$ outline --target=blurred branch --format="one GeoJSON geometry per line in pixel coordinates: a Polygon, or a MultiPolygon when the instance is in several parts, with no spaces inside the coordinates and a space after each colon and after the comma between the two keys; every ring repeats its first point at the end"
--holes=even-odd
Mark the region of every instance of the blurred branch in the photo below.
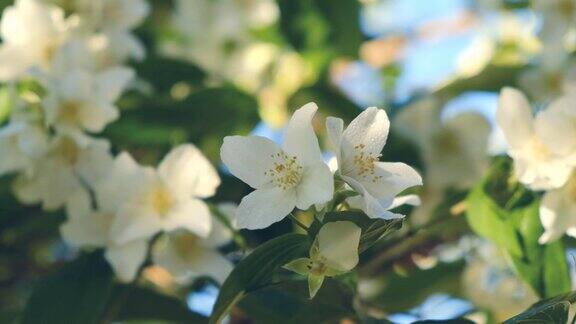
{"type": "Polygon", "coordinates": [[[367,262],[359,267],[359,271],[362,275],[370,277],[390,268],[396,262],[410,256],[413,253],[424,248],[428,249],[432,246],[436,246],[447,241],[445,237],[447,233],[451,237],[458,237],[469,230],[465,217],[455,216],[452,215],[438,220],[420,228],[413,229],[398,237],[382,248],[382,252],[374,256],[367,262]]]}

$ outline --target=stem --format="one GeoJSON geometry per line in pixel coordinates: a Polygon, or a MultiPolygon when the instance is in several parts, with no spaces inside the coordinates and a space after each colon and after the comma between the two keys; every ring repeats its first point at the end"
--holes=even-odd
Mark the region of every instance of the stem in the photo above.
{"type": "Polygon", "coordinates": [[[293,222],[305,231],[308,232],[309,230],[309,228],[298,220],[291,212],[289,215],[288,213],[288,217],[290,217],[293,222]]]}

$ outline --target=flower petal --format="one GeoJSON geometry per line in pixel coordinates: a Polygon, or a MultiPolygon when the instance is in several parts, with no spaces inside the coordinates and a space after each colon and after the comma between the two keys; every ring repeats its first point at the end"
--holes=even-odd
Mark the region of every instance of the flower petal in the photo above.
{"type": "Polygon", "coordinates": [[[327,135],[331,145],[333,151],[336,156],[339,166],[341,158],[341,144],[343,133],[344,127],[344,123],[342,119],[333,117],[326,117],[326,127],[327,135]]]}
{"type": "Polygon", "coordinates": [[[357,264],[359,259],[358,254],[358,249],[360,240],[361,230],[356,224],[348,221],[338,221],[325,224],[320,230],[318,234],[318,238],[319,254],[326,259],[326,263],[329,267],[339,271],[351,271],[357,264]]]}
{"type": "Polygon", "coordinates": [[[389,199],[390,197],[394,197],[406,189],[415,186],[422,185],[422,179],[416,170],[404,163],[376,162],[375,165],[375,175],[382,176],[382,180],[372,181],[362,181],[362,183],[368,191],[378,199],[389,199]]]}
{"type": "Polygon", "coordinates": [[[570,196],[571,185],[570,183],[565,187],[560,189],[552,190],[546,193],[543,198],[540,207],[540,219],[545,231],[539,239],[540,244],[545,244],[556,240],[563,236],[567,229],[576,226],[576,220],[574,217],[576,210],[576,205],[570,196]]]}
{"type": "Polygon", "coordinates": [[[130,282],[134,280],[139,269],[146,259],[148,244],[146,240],[135,240],[122,245],[112,245],[107,247],[105,257],[111,265],[118,278],[123,282],[130,282]]]}
{"type": "Polygon", "coordinates": [[[282,147],[285,152],[291,155],[297,156],[300,161],[305,165],[309,165],[318,161],[322,161],[322,156],[316,135],[312,126],[312,120],[318,108],[315,103],[309,103],[295,111],[286,128],[284,142],[282,147]]]}
{"type": "Polygon", "coordinates": [[[324,279],[324,276],[322,276],[310,274],[308,277],[308,281],[310,298],[314,298],[318,291],[321,287],[323,283],[324,279]]]}
{"type": "Polygon", "coordinates": [[[311,261],[309,258],[301,258],[294,260],[283,266],[286,269],[292,271],[301,275],[307,276],[309,274],[310,270],[309,268],[311,261]]]}
{"type": "Polygon", "coordinates": [[[258,229],[265,228],[276,222],[280,221],[294,209],[296,202],[296,195],[294,191],[290,190],[286,191],[278,187],[258,189],[243,198],[238,208],[237,213],[236,225],[238,229],[258,229]]]}
{"type": "Polygon", "coordinates": [[[221,149],[221,158],[223,162],[232,174],[249,185],[254,188],[259,188],[270,181],[264,173],[273,167],[273,156],[282,151],[273,141],[266,138],[258,136],[226,136],[221,149]]]}
{"type": "Polygon", "coordinates": [[[351,122],[343,133],[342,144],[342,158],[346,164],[353,163],[353,159],[356,153],[356,145],[364,145],[364,153],[379,156],[386,142],[389,130],[390,124],[388,117],[385,111],[374,107],[369,107],[361,113],[351,122]]]}
{"type": "Polygon", "coordinates": [[[178,202],[174,208],[168,212],[163,221],[163,227],[165,231],[172,231],[179,228],[185,229],[202,237],[208,237],[212,228],[212,223],[211,214],[206,204],[202,201],[198,199],[190,199],[178,202]]]}
{"type": "Polygon", "coordinates": [[[220,179],[215,169],[202,153],[194,145],[188,144],[179,146],[171,151],[163,160],[159,166],[158,172],[165,182],[173,190],[171,191],[183,198],[196,197],[202,198],[209,197],[215,194],[216,190],[220,183],[220,179]]]}
{"type": "Polygon", "coordinates": [[[127,203],[120,208],[111,228],[111,239],[117,244],[122,245],[134,240],[151,238],[155,234],[162,230],[164,226],[161,215],[157,214],[155,210],[149,206],[141,205],[137,202],[127,203]]]}
{"type": "Polygon", "coordinates": [[[154,246],[152,250],[152,256],[154,263],[162,267],[172,274],[179,283],[188,283],[193,277],[204,275],[211,276],[221,284],[231,271],[233,267],[231,262],[215,250],[206,247],[200,239],[196,238],[199,242],[193,242],[192,234],[186,233],[173,233],[175,234],[165,235],[160,238],[154,246]],[[190,239],[190,245],[182,246],[182,244],[187,242],[187,238],[190,239]],[[183,241],[179,242],[180,239],[184,239],[183,241]]]}
{"type": "Polygon", "coordinates": [[[296,188],[296,205],[299,209],[304,210],[308,209],[311,205],[319,203],[324,203],[332,199],[334,188],[334,184],[333,175],[327,165],[321,161],[305,168],[301,181],[296,188]]]}
{"type": "Polygon", "coordinates": [[[532,137],[534,133],[533,124],[533,117],[530,104],[522,92],[513,88],[506,87],[502,89],[499,99],[498,107],[496,115],[497,123],[502,130],[510,147],[516,149],[524,146],[532,137]]]}

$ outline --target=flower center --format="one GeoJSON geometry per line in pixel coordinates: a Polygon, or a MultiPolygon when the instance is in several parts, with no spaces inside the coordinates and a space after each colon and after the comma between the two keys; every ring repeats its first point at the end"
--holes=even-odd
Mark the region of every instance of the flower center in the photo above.
{"type": "Polygon", "coordinates": [[[552,154],[550,151],[540,139],[536,137],[534,137],[531,142],[531,147],[532,153],[534,157],[540,160],[546,160],[550,158],[552,154]]]}
{"type": "Polygon", "coordinates": [[[77,161],[80,154],[80,149],[74,140],[68,137],[62,137],[59,141],[57,145],[51,153],[55,155],[63,160],[69,165],[74,165],[77,161]]]}
{"type": "Polygon", "coordinates": [[[161,215],[165,215],[171,208],[174,202],[173,198],[170,192],[162,185],[158,185],[152,192],[151,197],[152,204],[155,210],[161,215]]]}
{"type": "Polygon", "coordinates": [[[66,101],[61,104],[60,109],[59,116],[59,120],[64,123],[74,124],[78,121],[81,104],[75,101],[66,101]]]}
{"type": "Polygon", "coordinates": [[[324,275],[328,269],[327,265],[325,263],[325,259],[321,258],[317,260],[310,260],[307,265],[307,267],[311,274],[316,275],[324,275]]]}
{"type": "Polygon", "coordinates": [[[366,144],[359,144],[354,146],[355,152],[354,159],[353,159],[356,171],[357,176],[361,177],[365,179],[371,179],[372,182],[376,182],[382,178],[382,176],[375,176],[374,164],[379,161],[381,154],[377,154],[366,152],[366,144]]]}
{"type": "Polygon", "coordinates": [[[297,185],[300,181],[302,176],[303,168],[297,161],[297,156],[290,156],[283,152],[279,152],[270,156],[274,161],[272,168],[264,172],[264,173],[270,180],[273,184],[285,190],[289,189],[297,185]]]}

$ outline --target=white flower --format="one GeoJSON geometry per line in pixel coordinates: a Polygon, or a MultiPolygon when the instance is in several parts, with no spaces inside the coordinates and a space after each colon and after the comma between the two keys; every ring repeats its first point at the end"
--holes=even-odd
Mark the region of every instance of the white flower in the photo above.
{"type": "Polygon", "coordinates": [[[34,160],[39,157],[44,153],[48,142],[47,135],[42,127],[23,121],[12,121],[0,129],[0,152],[2,152],[2,158],[0,158],[0,176],[8,173],[22,171],[29,174],[33,171],[34,160]]]}
{"type": "Polygon", "coordinates": [[[17,0],[14,5],[5,9],[3,13],[0,28],[0,32],[3,42],[0,46],[0,80],[6,81],[21,77],[30,67],[41,67],[45,69],[49,68],[52,58],[58,47],[66,38],[72,23],[72,19],[66,19],[63,9],[34,0],[17,0]]]}
{"type": "Polygon", "coordinates": [[[47,85],[47,95],[42,102],[46,113],[46,120],[47,124],[59,130],[78,131],[83,130],[94,133],[101,132],[107,124],[117,119],[119,115],[118,109],[114,104],[126,86],[133,76],[133,70],[118,67],[97,73],[81,70],[72,71],[60,77],[51,79],[47,85]]]}
{"type": "Polygon", "coordinates": [[[180,228],[188,230],[202,237],[207,237],[211,229],[211,216],[208,207],[201,199],[212,196],[221,182],[216,171],[209,162],[196,147],[190,144],[186,144],[173,149],[163,160],[157,169],[148,167],[143,169],[141,176],[130,185],[138,189],[135,194],[122,205],[112,227],[112,234],[116,243],[121,244],[140,238],[148,238],[161,231],[172,231],[180,228]]]}
{"type": "Polygon", "coordinates": [[[105,257],[112,266],[118,277],[123,281],[128,282],[134,279],[139,268],[145,260],[148,246],[147,240],[143,239],[132,240],[123,244],[116,244],[111,237],[111,227],[119,207],[125,202],[136,188],[132,186],[134,179],[141,176],[142,169],[127,153],[121,153],[116,158],[108,174],[94,186],[95,199],[98,207],[95,211],[91,206],[90,197],[82,192],[74,194],[67,205],[68,219],[60,228],[62,236],[67,243],[75,247],[86,248],[102,247],[106,249],[105,257]]]}
{"type": "Polygon", "coordinates": [[[54,138],[50,143],[45,154],[34,161],[34,171],[30,174],[23,174],[18,177],[14,185],[15,194],[20,201],[26,204],[42,203],[44,210],[54,210],[64,205],[73,193],[86,190],[85,185],[97,182],[109,169],[112,162],[112,158],[109,152],[109,143],[104,140],[97,140],[86,137],[80,138],[73,138],[67,135],[61,135],[54,138]]]}
{"type": "Polygon", "coordinates": [[[301,258],[293,261],[284,266],[286,268],[297,273],[308,277],[309,289],[310,297],[313,298],[321,286],[325,277],[333,277],[351,271],[357,264],[359,259],[358,250],[361,233],[361,229],[353,223],[348,221],[338,221],[325,224],[320,230],[309,252],[309,258],[301,258]]]}
{"type": "Polygon", "coordinates": [[[192,233],[182,231],[178,231],[168,234],[162,236],[153,247],[152,254],[153,262],[167,270],[174,278],[178,282],[184,284],[199,276],[209,276],[215,279],[217,282],[222,283],[232,270],[233,266],[231,262],[218,252],[217,248],[222,246],[230,242],[231,236],[230,230],[223,225],[220,221],[216,220],[213,224],[210,234],[207,238],[202,238],[192,233]]]}
{"type": "Polygon", "coordinates": [[[221,148],[221,158],[231,173],[252,187],[256,190],[243,198],[237,211],[236,220],[238,228],[257,229],[264,228],[283,219],[296,207],[303,210],[307,209],[312,205],[329,201],[333,194],[333,176],[328,167],[323,161],[318,142],[311,124],[314,115],[318,107],[313,103],[309,103],[296,111],[287,125],[284,142],[282,148],[278,147],[274,142],[266,138],[257,136],[229,136],[224,138],[224,142],[221,148]]]}
{"type": "Polygon", "coordinates": [[[568,179],[574,165],[574,155],[576,151],[576,123],[574,106],[576,102],[576,98],[572,96],[561,97],[550,104],[548,108],[533,117],[530,105],[522,93],[512,88],[504,88],[501,93],[497,113],[497,121],[504,134],[509,147],[508,153],[514,160],[514,171],[520,182],[535,190],[557,188],[563,185],[568,179]]]}
{"type": "Polygon", "coordinates": [[[558,189],[551,190],[545,193],[540,206],[540,219],[545,231],[538,241],[543,244],[559,239],[565,233],[572,237],[576,237],[576,177],[572,176],[570,180],[562,187],[558,189]]]}
{"type": "Polygon", "coordinates": [[[408,106],[398,113],[394,121],[397,130],[404,136],[415,143],[420,151],[425,164],[425,178],[426,188],[432,188],[438,191],[442,191],[450,187],[464,189],[473,186],[483,175],[489,164],[489,160],[487,152],[489,134],[491,129],[489,123],[481,114],[471,111],[462,112],[443,121],[441,120],[440,103],[433,98],[427,98],[408,106]]]}
{"type": "Polygon", "coordinates": [[[367,215],[373,218],[396,218],[400,216],[389,211],[394,205],[394,198],[405,189],[422,184],[421,176],[411,167],[403,163],[380,162],[379,158],[387,139],[389,128],[389,121],[385,111],[371,106],[355,118],[344,131],[344,122],[340,118],[328,117],[326,123],[327,131],[338,161],[338,168],[337,175],[361,195],[364,201],[360,204],[367,215]]]}
{"type": "Polygon", "coordinates": [[[147,1],[143,0],[76,0],[75,9],[81,16],[89,26],[97,30],[127,30],[132,29],[141,24],[150,11],[150,7],[147,1]]]}

